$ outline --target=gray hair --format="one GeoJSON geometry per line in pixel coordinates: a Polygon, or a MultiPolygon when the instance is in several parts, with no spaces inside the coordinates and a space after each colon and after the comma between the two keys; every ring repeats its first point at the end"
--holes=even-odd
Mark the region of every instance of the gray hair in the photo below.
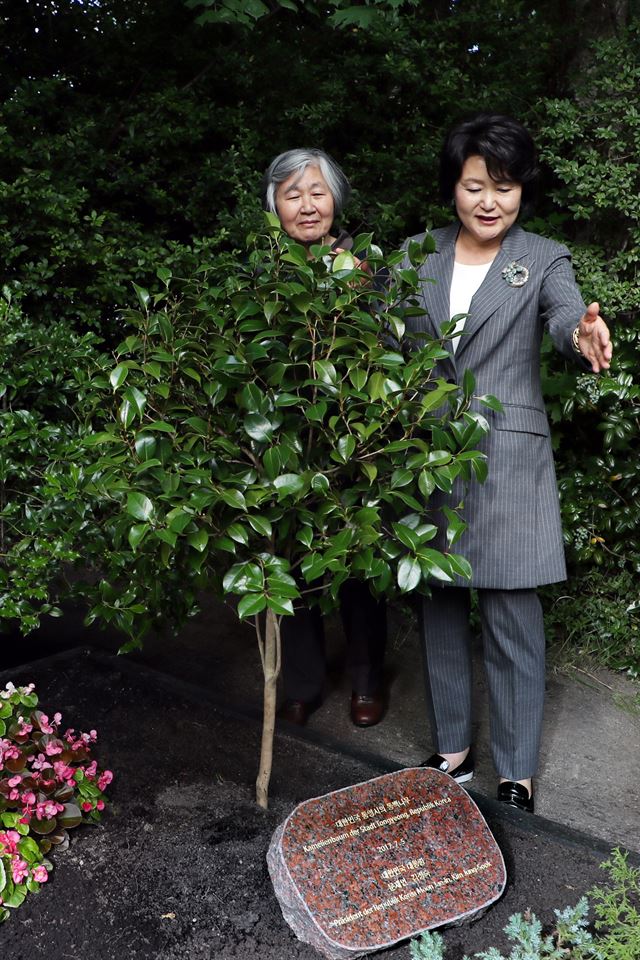
{"type": "Polygon", "coordinates": [[[277,214],[275,199],[278,186],[296,172],[302,173],[308,165],[318,166],[331,192],[334,202],[334,212],[336,216],[340,214],[349,198],[351,190],[349,182],[341,168],[330,156],[320,149],[310,149],[296,148],[280,154],[272,161],[264,175],[262,185],[262,200],[264,209],[277,214]]]}

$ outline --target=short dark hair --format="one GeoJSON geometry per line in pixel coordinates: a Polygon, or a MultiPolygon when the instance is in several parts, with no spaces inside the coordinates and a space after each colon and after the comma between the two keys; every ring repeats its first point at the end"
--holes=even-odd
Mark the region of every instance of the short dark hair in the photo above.
{"type": "Polygon", "coordinates": [[[495,180],[503,179],[517,183],[522,186],[522,207],[530,207],[534,201],[539,170],[535,146],[531,136],[524,126],[517,121],[505,115],[481,113],[458,124],[449,131],[441,151],[439,177],[441,196],[447,202],[453,200],[455,187],[461,176],[464,163],[471,156],[480,156],[485,160],[489,174],[495,180]]]}

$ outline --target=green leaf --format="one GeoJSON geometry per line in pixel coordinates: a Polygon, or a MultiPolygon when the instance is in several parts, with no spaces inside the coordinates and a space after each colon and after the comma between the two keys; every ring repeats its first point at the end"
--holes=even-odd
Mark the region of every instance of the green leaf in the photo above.
{"type": "Polygon", "coordinates": [[[330,487],[330,483],[327,477],[321,473],[315,473],[311,479],[311,489],[316,492],[325,493],[329,491],[330,487]]]}
{"type": "Polygon", "coordinates": [[[476,399],[484,405],[497,412],[504,412],[504,408],[503,405],[498,398],[492,395],[485,394],[477,397],[476,399]]]}
{"type": "Polygon", "coordinates": [[[37,842],[30,837],[23,837],[18,843],[18,848],[24,859],[30,863],[39,862],[41,858],[41,853],[37,842]]]}
{"type": "Polygon", "coordinates": [[[405,468],[400,468],[393,471],[390,484],[391,489],[395,489],[406,486],[412,482],[414,478],[413,472],[405,468]]]}
{"type": "Polygon", "coordinates": [[[145,396],[137,387],[127,387],[123,394],[123,400],[129,402],[140,419],[142,417],[147,401],[145,396]]]}
{"type": "Polygon", "coordinates": [[[144,432],[137,434],[135,441],[135,449],[137,454],[141,461],[145,462],[154,458],[157,443],[156,438],[149,434],[144,432]]]}
{"type": "Polygon", "coordinates": [[[109,376],[110,382],[115,391],[125,380],[129,371],[127,366],[123,364],[118,364],[111,372],[109,376]]]}
{"type": "Polygon", "coordinates": [[[247,520],[250,526],[259,534],[267,538],[271,538],[273,531],[271,522],[263,516],[248,516],[247,520]]]}
{"type": "Polygon", "coordinates": [[[254,563],[239,563],[233,565],[223,578],[223,587],[226,593],[230,593],[243,594],[249,592],[254,592],[262,591],[264,587],[264,574],[260,567],[254,563]]]}
{"type": "Polygon", "coordinates": [[[174,433],[175,429],[172,425],[164,421],[154,421],[149,423],[145,423],[144,428],[146,432],[150,430],[168,433],[174,433]]]}
{"type": "Polygon", "coordinates": [[[356,447],[356,439],[351,435],[347,435],[340,438],[337,443],[337,448],[334,452],[336,456],[331,459],[338,459],[343,463],[348,463],[356,447]]]}
{"type": "Polygon", "coordinates": [[[364,472],[368,479],[370,484],[374,482],[377,476],[377,467],[373,464],[364,462],[360,464],[360,469],[364,472]]]}
{"type": "Polygon", "coordinates": [[[209,539],[209,533],[201,528],[196,531],[190,533],[187,537],[188,544],[202,554],[206,549],[209,539]]]}
{"type": "Polygon", "coordinates": [[[420,543],[420,538],[414,531],[404,524],[396,522],[392,523],[392,528],[397,539],[406,547],[414,552],[418,550],[420,543]]]}
{"type": "Polygon", "coordinates": [[[177,534],[168,529],[160,528],[155,528],[154,533],[156,538],[174,548],[177,542],[177,534]]]}
{"type": "Polygon", "coordinates": [[[263,465],[268,479],[273,480],[277,477],[284,464],[281,449],[277,446],[266,449],[262,456],[263,465]]]}
{"type": "Polygon", "coordinates": [[[290,495],[300,494],[305,488],[305,482],[303,477],[298,474],[288,473],[275,478],[273,482],[281,498],[290,495]]]}
{"type": "Polygon", "coordinates": [[[150,528],[149,524],[146,523],[134,525],[129,529],[128,536],[128,541],[133,550],[135,551],[146,535],[150,528]]]}
{"type": "Polygon", "coordinates": [[[182,507],[176,507],[167,513],[165,520],[170,531],[177,534],[181,534],[191,522],[193,518],[193,513],[187,511],[182,507]]]}
{"type": "Polygon", "coordinates": [[[445,506],[443,512],[447,519],[447,529],[446,534],[447,544],[448,548],[458,541],[468,526],[456,512],[445,506]]]}
{"type": "Polygon", "coordinates": [[[261,414],[257,413],[251,413],[246,416],[243,422],[246,433],[253,439],[259,442],[266,442],[272,437],[274,430],[273,423],[261,414]]]}
{"type": "Polygon", "coordinates": [[[405,556],[399,561],[397,572],[397,581],[399,589],[403,592],[408,592],[414,589],[420,581],[422,576],[421,566],[417,559],[409,556],[405,556]]]}
{"type": "Polygon", "coordinates": [[[367,371],[357,367],[350,370],[349,377],[354,388],[358,391],[362,391],[367,383],[367,371]]]}
{"type": "Polygon", "coordinates": [[[142,287],[137,285],[136,283],[132,283],[133,286],[138,298],[138,300],[143,310],[146,310],[149,303],[150,298],[150,294],[146,289],[142,287]]]}
{"type": "Polygon", "coordinates": [[[332,272],[336,273],[340,271],[350,271],[356,268],[355,257],[348,251],[343,251],[335,256],[332,262],[332,272]]]}
{"type": "Polygon", "coordinates": [[[471,369],[467,368],[464,373],[462,384],[463,394],[466,400],[472,398],[475,387],[475,378],[471,369]]]}
{"type": "Polygon", "coordinates": [[[238,616],[242,619],[247,617],[254,616],[264,610],[267,605],[267,600],[264,594],[253,594],[244,595],[240,600],[237,608],[238,616]]]}
{"type": "Polygon", "coordinates": [[[429,472],[425,470],[420,472],[418,479],[418,485],[420,490],[426,501],[430,498],[435,488],[435,481],[433,475],[429,472]]]}
{"type": "Polygon", "coordinates": [[[248,545],[249,539],[246,529],[239,523],[234,523],[228,526],[226,532],[228,537],[241,544],[248,545]]]}
{"type": "Polygon", "coordinates": [[[245,497],[241,491],[231,488],[220,492],[220,499],[227,504],[227,505],[239,510],[245,511],[247,506],[245,497]]]}
{"type": "Polygon", "coordinates": [[[154,509],[152,501],[144,494],[137,492],[129,492],[127,498],[127,504],[126,509],[127,513],[139,520],[147,522],[154,516],[154,509]]]}
{"type": "Polygon", "coordinates": [[[326,384],[335,385],[337,381],[337,372],[335,366],[329,361],[319,359],[315,361],[315,375],[317,379],[326,384]]]}
{"type": "Polygon", "coordinates": [[[293,603],[291,599],[285,599],[278,597],[268,596],[266,602],[267,607],[279,615],[293,615],[294,613],[293,603]]]}
{"type": "Polygon", "coordinates": [[[432,467],[440,466],[451,462],[452,458],[452,454],[446,450],[431,450],[427,457],[427,464],[432,467]]]}
{"type": "Polygon", "coordinates": [[[472,576],[472,569],[470,563],[465,557],[455,554],[448,554],[448,559],[452,572],[466,579],[470,580],[472,576]]]}

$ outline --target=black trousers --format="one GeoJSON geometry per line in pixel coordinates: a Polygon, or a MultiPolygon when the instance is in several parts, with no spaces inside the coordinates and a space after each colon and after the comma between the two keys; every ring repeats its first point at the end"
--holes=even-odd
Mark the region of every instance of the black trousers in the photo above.
{"type": "MultiPolygon", "coordinates": [[[[346,641],[346,663],[353,690],[360,695],[372,695],[381,685],[387,630],[385,601],[374,599],[366,583],[356,580],[347,580],[341,588],[339,596],[340,610],[346,641]]],[[[297,608],[293,617],[283,617],[281,629],[282,647],[282,670],[285,698],[309,701],[321,696],[326,676],[326,665],[323,620],[318,608],[304,606],[297,608]]]]}

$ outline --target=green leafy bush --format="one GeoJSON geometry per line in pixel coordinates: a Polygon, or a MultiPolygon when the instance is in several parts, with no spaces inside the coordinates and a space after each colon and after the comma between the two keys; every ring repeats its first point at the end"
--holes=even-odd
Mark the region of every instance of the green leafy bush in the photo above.
{"type": "Polygon", "coordinates": [[[552,655],[555,662],[562,665],[582,665],[586,662],[596,663],[614,670],[626,672],[636,680],[640,675],[640,600],[637,595],[637,577],[630,572],[595,569],[587,572],[574,581],[546,588],[544,592],[545,621],[547,637],[552,641],[552,655]]]}
{"type": "Polygon", "coordinates": [[[113,353],[94,358],[95,368],[74,408],[80,422],[64,433],[32,496],[10,507],[15,541],[4,557],[4,589],[0,615],[19,616],[29,628],[49,596],[40,556],[78,559],[92,576],[75,586],[90,602],[89,618],[113,624],[130,637],[129,649],[161,618],[179,623],[195,609],[201,589],[236,597],[239,616],[254,618],[272,706],[278,672],[280,617],[293,614],[293,602],[302,598],[326,610],[336,605],[340,587],[350,576],[365,580],[375,594],[427,590],[432,579],[448,582],[471,575],[468,561],[454,551],[465,524],[459,510],[448,510],[446,550],[431,546],[437,531],[427,509],[433,490],[450,491],[456,478],[484,480],[486,459],[475,447],[489,429],[481,409],[500,406],[493,397],[475,397],[472,375],[466,375],[461,389],[435,376],[436,363],[447,353],[441,340],[407,342],[404,317],[420,309],[413,300],[419,282],[416,268],[434,247],[431,237],[409,246],[410,268],[401,269],[402,251],[383,257],[366,234],[356,238],[354,252],[368,255],[370,274],[348,252],[331,259],[328,246],[306,249],[283,235],[277,217],[267,214],[267,233],[252,237],[246,257],[221,256],[188,281],[174,280],[166,268],[157,269],[162,288],[157,294],[136,286],[140,309],[126,313],[131,332],[113,353]],[[23,585],[38,578],[38,592],[28,595],[23,585]]]}
{"type": "Polygon", "coordinates": [[[601,378],[580,377],[577,384],[547,353],[545,386],[550,408],[570,560],[581,573],[597,564],[611,571],[614,577],[619,569],[640,572],[640,489],[637,466],[640,451],[640,387],[637,376],[638,330],[638,264],[640,260],[640,170],[637,160],[640,144],[640,121],[634,96],[640,82],[640,29],[634,22],[612,39],[601,38],[590,47],[590,67],[577,81],[574,96],[545,101],[545,117],[540,133],[542,157],[555,176],[550,192],[560,214],[546,224],[569,242],[585,299],[599,301],[604,316],[612,326],[615,349],[612,371],[601,378]]]}
{"type": "MultiPolygon", "coordinates": [[[[0,356],[0,620],[18,620],[26,632],[38,625],[38,614],[57,615],[55,581],[78,556],[77,528],[63,532],[69,519],[69,505],[61,491],[72,480],[79,481],[81,462],[70,459],[70,446],[76,449],[87,413],[87,388],[99,354],[97,337],[92,334],[79,335],[66,320],[47,325],[24,316],[20,304],[5,287],[0,303],[0,340],[3,346],[0,356]],[[54,494],[57,488],[61,494],[58,499],[54,494]]],[[[73,509],[81,523],[82,507],[78,501],[73,509]]]]}

